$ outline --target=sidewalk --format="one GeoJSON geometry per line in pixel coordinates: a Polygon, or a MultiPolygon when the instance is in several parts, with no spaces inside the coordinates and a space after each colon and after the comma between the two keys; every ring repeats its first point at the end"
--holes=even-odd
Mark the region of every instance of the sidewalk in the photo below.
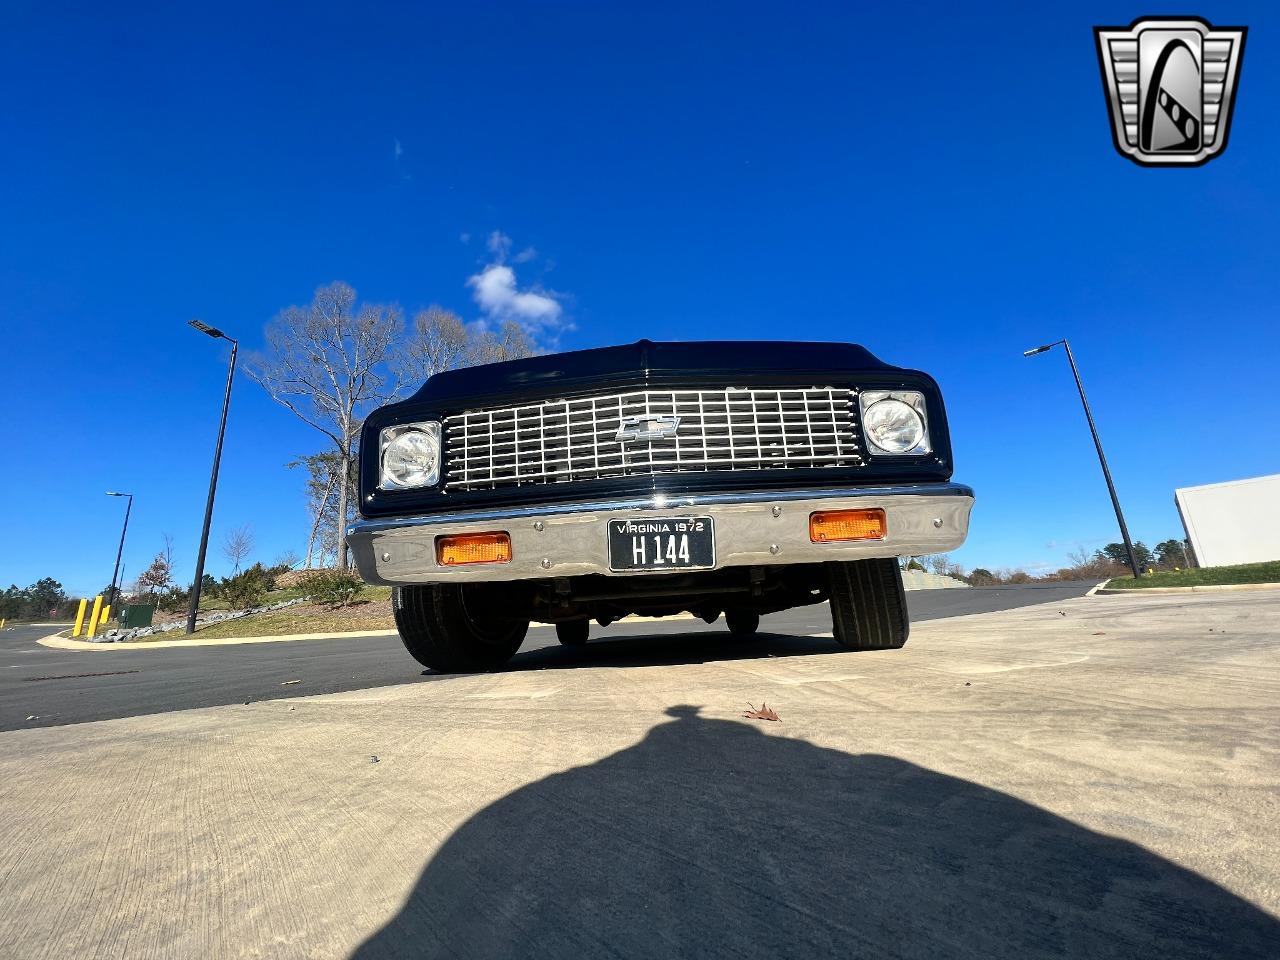
{"type": "Polygon", "coordinates": [[[1085,598],[917,625],[903,651],[810,653],[665,666],[582,666],[449,678],[425,683],[0,734],[0,890],[0,955],[29,958],[149,956],[272,957],[695,955],[709,957],[854,955],[983,958],[1039,955],[1261,956],[1280,939],[1276,797],[1280,789],[1280,591],[1207,596],[1085,598]],[[780,724],[740,719],[748,702],[777,710],[780,724]]]}

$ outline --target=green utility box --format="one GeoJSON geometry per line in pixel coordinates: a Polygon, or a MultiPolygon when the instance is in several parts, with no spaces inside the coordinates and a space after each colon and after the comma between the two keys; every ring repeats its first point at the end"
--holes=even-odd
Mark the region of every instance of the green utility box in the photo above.
{"type": "Polygon", "coordinates": [[[120,610],[119,620],[120,626],[125,628],[148,627],[152,626],[155,607],[151,605],[138,604],[124,605],[120,610]]]}

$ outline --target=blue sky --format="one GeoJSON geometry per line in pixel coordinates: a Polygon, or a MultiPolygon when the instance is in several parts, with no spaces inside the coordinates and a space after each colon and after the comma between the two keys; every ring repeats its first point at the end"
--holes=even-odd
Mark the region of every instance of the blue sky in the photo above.
{"type": "MultiPolygon", "coordinates": [[[[53,575],[78,592],[109,580],[123,506],[106,488],[138,494],[125,559],[130,580],[172,533],[181,577],[193,568],[226,353],[184,325],[198,316],[256,347],[271,316],[330,280],[348,280],[365,300],[447,305],[472,321],[487,315],[472,279],[497,261],[485,243],[495,230],[510,238],[514,289],[560,305],[545,313],[564,349],[649,339],[780,338],[857,340],[890,362],[927,369],[942,383],[951,417],[958,476],[979,492],[970,541],[955,557],[970,566],[1056,568],[1071,549],[1117,539],[1114,520],[1063,355],[1022,359],[1022,349],[1067,335],[1074,343],[1133,534],[1149,543],[1179,534],[1174,487],[1280,472],[1276,372],[1280,351],[1280,137],[1273,119],[1280,83],[1276,5],[1206,3],[1191,11],[1215,23],[1251,27],[1228,152],[1199,170],[1141,170],[1113,150],[1090,27],[1168,11],[1121,5],[895,5],[890,12],[833,5],[313,4],[288,12],[265,5],[62,7],[18,0],[0,18],[0,89],[6,90],[0,172],[0,319],[6,442],[0,450],[0,585],[53,575]]],[[[303,478],[283,465],[322,441],[245,379],[237,380],[212,541],[248,522],[263,560],[305,544],[303,478]]],[[[214,548],[210,571],[229,566],[214,548]]]]}

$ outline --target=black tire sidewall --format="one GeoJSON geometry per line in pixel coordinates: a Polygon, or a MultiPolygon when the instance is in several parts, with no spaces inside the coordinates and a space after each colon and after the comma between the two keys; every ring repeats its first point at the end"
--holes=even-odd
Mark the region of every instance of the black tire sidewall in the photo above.
{"type": "Polygon", "coordinates": [[[402,585],[393,590],[393,612],[402,641],[410,655],[428,668],[445,673],[470,673],[497,669],[508,661],[519,648],[527,633],[528,621],[496,619],[488,623],[481,623],[468,606],[468,586],[457,584],[402,585]]]}
{"type": "Polygon", "coordinates": [[[909,618],[901,575],[896,558],[872,558],[861,560],[827,564],[834,639],[848,650],[898,649],[905,644],[909,634],[909,618]]]}

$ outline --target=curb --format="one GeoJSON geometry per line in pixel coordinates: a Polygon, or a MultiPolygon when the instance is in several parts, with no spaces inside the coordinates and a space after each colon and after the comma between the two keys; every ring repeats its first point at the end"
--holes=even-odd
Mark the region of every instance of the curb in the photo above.
{"type": "Polygon", "coordinates": [[[1189,594],[1194,593],[1239,592],[1262,590],[1280,590],[1280,583],[1256,583],[1248,584],[1200,585],[1199,586],[1110,589],[1095,588],[1097,593],[1105,595],[1142,595],[1146,594],[1167,595],[1189,594]]]}
{"type": "Polygon", "coordinates": [[[1085,595],[1085,597],[1092,597],[1096,595],[1100,592],[1107,592],[1105,589],[1111,578],[1108,579],[1101,582],[1089,590],[1085,595]]]}
{"type": "MultiPolygon", "coordinates": [[[[108,652],[124,650],[143,650],[166,649],[312,640],[346,639],[366,637],[398,636],[398,631],[394,629],[383,629],[328,633],[316,633],[226,638],[202,638],[198,635],[190,639],[99,643],[72,639],[55,634],[36,640],[38,644],[55,649],[92,652],[108,652]]],[[[664,620],[687,620],[700,619],[686,613],[660,618],[664,620]]],[[[617,623],[651,621],[655,618],[639,617],[627,617],[617,623]]],[[[530,628],[549,627],[549,624],[533,623],[530,628]]]]}
{"type": "Polygon", "coordinates": [[[228,638],[202,638],[198,637],[176,640],[141,641],[110,643],[96,643],[66,638],[56,634],[37,640],[40,645],[55,649],[98,652],[128,650],[165,649],[311,640],[341,639],[398,635],[396,630],[366,630],[359,631],[332,633],[315,633],[284,635],[228,638]]]}

